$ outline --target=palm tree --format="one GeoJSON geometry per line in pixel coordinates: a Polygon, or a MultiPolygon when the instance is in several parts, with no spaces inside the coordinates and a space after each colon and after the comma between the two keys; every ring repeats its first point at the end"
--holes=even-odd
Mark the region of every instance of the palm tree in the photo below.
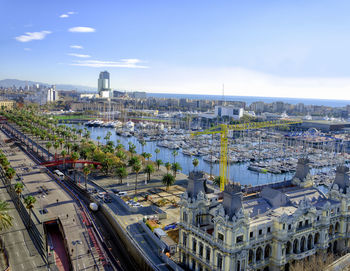
{"type": "Polygon", "coordinates": [[[121,150],[120,150],[116,152],[116,156],[122,161],[125,161],[126,159],[126,154],[121,150]]]}
{"type": "Polygon", "coordinates": [[[141,163],[139,157],[135,156],[133,156],[129,159],[128,164],[128,165],[132,167],[132,166],[136,164],[141,163]]]}
{"type": "Polygon", "coordinates": [[[91,164],[87,165],[88,164],[84,165],[83,171],[85,179],[85,188],[87,191],[87,182],[88,176],[91,172],[92,166],[91,168],[91,164]]]}
{"type": "Polygon", "coordinates": [[[141,163],[139,162],[137,163],[135,163],[132,167],[132,169],[135,174],[135,197],[137,193],[137,181],[138,175],[141,170],[142,166],[141,168],[141,163]]]}
{"type": "Polygon", "coordinates": [[[55,159],[57,159],[56,155],[57,157],[57,149],[58,149],[60,144],[59,143],[58,141],[55,141],[53,145],[53,146],[55,150],[55,159]]]}
{"type": "Polygon", "coordinates": [[[167,168],[167,172],[168,174],[172,166],[170,162],[166,162],[165,164],[166,170],[167,168]]]}
{"type": "Polygon", "coordinates": [[[50,141],[46,143],[46,147],[48,151],[48,161],[49,159],[50,148],[52,147],[52,143],[50,141]]]}
{"type": "Polygon", "coordinates": [[[129,144],[129,152],[131,152],[133,154],[137,153],[136,152],[136,147],[133,143],[129,142],[130,143],[132,144],[129,144]]]}
{"type": "Polygon", "coordinates": [[[6,168],[5,173],[6,177],[10,180],[11,183],[11,181],[14,177],[16,173],[16,172],[12,167],[8,167],[9,168],[6,168]]]}
{"type": "Polygon", "coordinates": [[[157,158],[156,162],[158,170],[159,170],[161,164],[162,165],[163,164],[162,160],[158,159],[157,158]]]}
{"type": "Polygon", "coordinates": [[[196,168],[199,164],[199,161],[196,157],[195,159],[193,159],[192,163],[194,167],[194,172],[196,168]]]}
{"type": "Polygon", "coordinates": [[[62,149],[61,154],[63,158],[63,164],[64,170],[66,168],[65,163],[66,158],[67,154],[67,153],[64,149],[63,151],[62,149]]]}
{"type": "Polygon", "coordinates": [[[73,164],[74,176],[75,181],[76,181],[76,177],[75,164],[76,164],[75,161],[77,161],[79,158],[79,154],[77,152],[73,152],[71,155],[71,160],[73,161],[72,166],[73,164]]]}
{"type": "Polygon", "coordinates": [[[216,176],[213,181],[213,185],[219,186],[220,188],[220,176],[216,176]]]}
{"type": "Polygon", "coordinates": [[[144,157],[149,161],[152,156],[152,154],[150,153],[145,153],[144,157]]]}
{"type": "Polygon", "coordinates": [[[156,156],[156,160],[158,160],[158,154],[160,153],[160,149],[158,148],[155,149],[156,156]]]}
{"type": "Polygon", "coordinates": [[[176,175],[178,171],[182,170],[182,169],[181,165],[177,162],[172,164],[172,168],[174,176],[175,179],[176,177],[176,175]]]}
{"type": "Polygon", "coordinates": [[[31,225],[31,216],[32,210],[34,207],[35,201],[36,203],[36,198],[30,195],[24,198],[24,203],[26,206],[26,207],[29,211],[29,219],[30,217],[29,228],[31,225]]]}
{"type": "Polygon", "coordinates": [[[147,182],[151,181],[150,180],[151,174],[155,171],[154,168],[153,164],[148,164],[144,169],[145,173],[147,173],[147,182]]]}
{"type": "Polygon", "coordinates": [[[23,183],[19,182],[16,182],[15,186],[14,184],[14,189],[18,196],[18,204],[20,200],[20,199],[23,189],[24,186],[23,183]]]}
{"type": "Polygon", "coordinates": [[[0,232],[9,228],[13,225],[12,224],[13,217],[12,217],[8,214],[9,204],[8,202],[4,201],[0,201],[0,232]]]}
{"type": "Polygon", "coordinates": [[[116,167],[116,172],[115,172],[118,177],[120,179],[120,183],[121,185],[124,177],[125,179],[128,175],[128,173],[125,167],[118,167],[117,169],[116,167]]]}
{"type": "Polygon", "coordinates": [[[168,173],[164,175],[162,179],[162,182],[165,186],[166,184],[166,189],[168,192],[169,187],[175,183],[175,177],[171,174],[168,173]]]}
{"type": "Polygon", "coordinates": [[[142,148],[142,153],[144,153],[144,147],[146,144],[146,143],[143,139],[140,143],[142,148]]]}
{"type": "Polygon", "coordinates": [[[172,154],[174,158],[174,164],[175,162],[175,158],[178,154],[178,151],[174,150],[172,153],[172,154]]]}
{"type": "Polygon", "coordinates": [[[65,144],[65,148],[67,149],[67,153],[69,154],[72,147],[72,143],[68,142],[65,144]]]}

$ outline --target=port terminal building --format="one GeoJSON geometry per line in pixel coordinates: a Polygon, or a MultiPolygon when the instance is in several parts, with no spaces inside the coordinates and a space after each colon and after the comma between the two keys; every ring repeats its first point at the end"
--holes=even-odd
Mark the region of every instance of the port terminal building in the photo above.
{"type": "Polygon", "coordinates": [[[313,178],[309,172],[309,160],[301,157],[298,162],[296,172],[292,180],[256,187],[242,188],[239,183],[228,184],[222,193],[214,193],[208,188],[202,172],[190,172],[188,186],[180,201],[179,245],[180,259],[183,268],[196,271],[209,270],[241,271],[246,270],[289,270],[294,262],[302,260],[314,255],[325,253],[344,253],[348,251],[350,232],[350,191],[349,168],[345,166],[337,166],[336,175],[327,194],[319,190],[314,184],[313,178]]]}

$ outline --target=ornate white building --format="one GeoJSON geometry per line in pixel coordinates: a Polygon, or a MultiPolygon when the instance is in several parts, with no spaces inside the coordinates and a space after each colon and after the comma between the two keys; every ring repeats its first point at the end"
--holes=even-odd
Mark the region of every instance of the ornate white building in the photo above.
{"type": "Polygon", "coordinates": [[[296,173],[293,180],[244,189],[242,190],[240,184],[230,184],[226,186],[223,195],[214,194],[206,186],[205,180],[202,172],[191,172],[187,190],[181,197],[179,241],[180,258],[181,262],[187,269],[199,271],[206,270],[224,270],[228,271],[253,270],[289,270],[290,265],[293,261],[300,260],[317,253],[330,252],[341,252],[347,249],[350,232],[350,188],[348,168],[344,166],[339,166],[336,171],[336,177],[330,192],[326,195],[314,186],[312,178],[309,174],[308,159],[299,159],[296,173]]]}

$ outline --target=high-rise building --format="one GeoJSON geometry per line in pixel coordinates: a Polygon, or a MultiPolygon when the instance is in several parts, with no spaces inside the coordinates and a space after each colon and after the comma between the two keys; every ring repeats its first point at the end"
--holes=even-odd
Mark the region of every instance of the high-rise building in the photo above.
{"type": "Polygon", "coordinates": [[[109,72],[105,71],[101,72],[100,72],[98,80],[98,92],[100,96],[100,97],[109,98],[110,96],[111,89],[110,88],[110,76],[109,72]]]}

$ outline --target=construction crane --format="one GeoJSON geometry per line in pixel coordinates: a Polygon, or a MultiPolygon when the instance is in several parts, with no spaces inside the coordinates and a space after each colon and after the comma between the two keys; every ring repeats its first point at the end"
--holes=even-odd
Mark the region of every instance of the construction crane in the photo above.
{"type": "Polygon", "coordinates": [[[191,136],[194,136],[206,134],[220,134],[220,191],[223,191],[225,186],[228,182],[227,171],[228,161],[227,157],[228,143],[228,131],[239,131],[256,129],[281,126],[284,126],[301,123],[303,122],[299,120],[294,120],[284,119],[283,120],[260,122],[253,122],[230,125],[224,124],[217,125],[219,126],[212,127],[204,131],[191,133],[191,136]]]}

